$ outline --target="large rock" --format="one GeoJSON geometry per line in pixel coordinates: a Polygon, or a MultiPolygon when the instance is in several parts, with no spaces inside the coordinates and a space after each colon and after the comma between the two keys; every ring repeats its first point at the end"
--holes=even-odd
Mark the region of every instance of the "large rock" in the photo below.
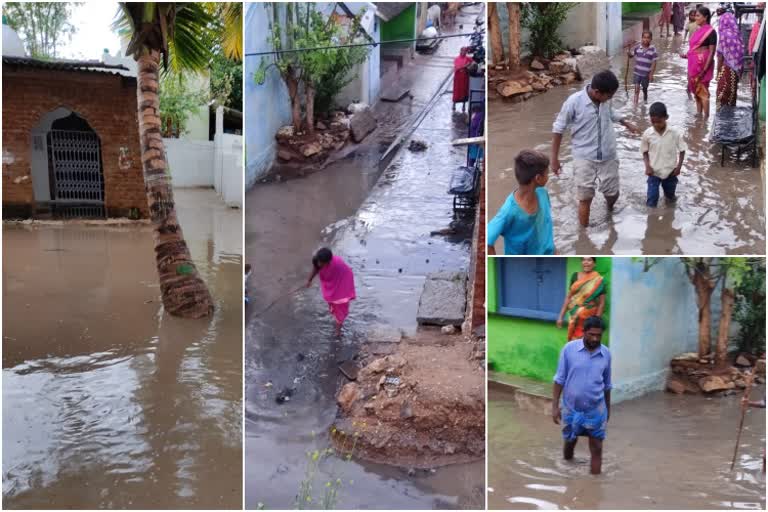
{"type": "Polygon", "coordinates": [[[364,103],[352,103],[348,106],[347,111],[351,114],[353,114],[367,110],[370,108],[368,104],[364,103]]]}
{"type": "Polygon", "coordinates": [[[576,68],[579,74],[585,79],[600,71],[610,68],[610,63],[605,51],[601,48],[596,46],[585,46],[578,49],[580,54],[576,58],[576,68]]]}
{"type": "Polygon", "coordinates": [[[369,107],[365,109],[355,112],[350,119],[350,126],[352,134],[352,139],[357,143],[361,142],[367,135],[376,129],[377,125],[377,121],[369,107]]]}
{"type": "Polygon", "coordinates": [[[290,152],[283,149],[279,149],[278,152],[278,158],[283,161],[289,161],[292,159],[292,155],[290,152]]]}
{"type": "Polygon", "coordinates": [[[504,97],[508,97],[526,93],[533,91],[533,87],[527,83],[514,80],[510,80],[500,84],[497,87],[497,91],[500,95],[504,97]]]}
{"type": "Polygon", "coordinates": [[[566,62],[557,60],[552,60],[549,65],[549,71],[553,74],[564,74],[573,71],[573,69],[566,62]]]}
{"type": "Polygon", "coordinates": [[[531,69],[538,70],[544,70],[545,66],[538,58],[534,58],[530,65],[531,69]]]}
{"type": "Polygon", "coordinates": [[[318,142],[314,142],[303,145],[301,149],[301,152],[304,157],[308,158],[322,151],[322,145],[318,142]]]}
{"type": "Polygon", "coordinates": [[[289,139],[293,137],[295,133],[294,129],[292,125],[282,126],[277,132],[275,137],[279,140],[285,140],[289,139]]]}
{"type": "Polygon", "coordinates": [[[666,390],[678,394],[682,394],[686,392],[686,387],[684,383],[674,377],[670,377],[667,382],[666,390]]]}
{"type": "Polygon", "coordinates": [[[752,365],[751,361],[748,358],[743,355],[740,355],[736,358],[735,363],[738,366],[750,367],[752,365]]]}
{"type": "Polygon", "coordinates": [[[337,402],[343,411],[349,411],[360,396],[359,387],[354,383],[347,383],[342,388],[337,398],[337,402]]]}
{"type": "Polygon", "coordinates": [[[736,386],[734,383],[720,376],[715,375],[712,375],[702,378],[697,382],[704,392],[708,393],[725,390],[732,389],[736,386]]]}
{"type": "Polygon", "coordinates": [[[427,276],[420,299],[417,315],[418,324],[445,325],[461,325],[464,319],[466,304],[466,284],[467,278],[465,272],[438,272],[427,276]]]}

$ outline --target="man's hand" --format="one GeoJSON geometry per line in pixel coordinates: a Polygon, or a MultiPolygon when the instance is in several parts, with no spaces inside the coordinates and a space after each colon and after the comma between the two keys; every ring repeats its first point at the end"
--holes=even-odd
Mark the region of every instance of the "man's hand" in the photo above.
{"type": "Polygon", "coordinates": [[[559,406],[555,403],[553,403],[552,410],[552,417],[555,424],[560,424],[561,416],[561,412],[559,406]]]}
{"type": "Polygon", "coordinates": [[[645,170],[645,175],[648,176],[653,176],[653,169],[648,165],[646,165],[645,170]]]}
{"type": "Polygon", "coordinates": [[[551,160],[551,169],[553,173],[557,176],[559,176],[562,171],[562,165],[560,162],[558,157],[554,156],[551,160]]]}
{"type": "Polygon", "coordinates": [[[679,176],[681,172],[681,167],[679,164],[673,171],[672,176],[679,176]]]}
{"type": "Polygon", "coordinates": [[[634,134],[638,134],[641,132],[640,131],[637,126],[630,122],[626,121],[622,121],[623,126],[629,131],[634,134]]]}

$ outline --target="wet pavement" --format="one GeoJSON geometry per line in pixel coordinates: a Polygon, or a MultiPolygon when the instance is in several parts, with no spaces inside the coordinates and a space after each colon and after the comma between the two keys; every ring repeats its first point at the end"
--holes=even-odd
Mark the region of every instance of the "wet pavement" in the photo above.
{"type": "MultiPolygon", "coordinates": [[[[412,137],[429,142],[428,151],[413,154],[404,148],[387,163],[378,161],[388,143],[427,103],[452,68],[452,60],[463,40],[447,39],[434,56],[416,58],[417,65],[406,68],[400,74],[417,78],[410,92],[414,97],[395,104],[379,104],[375,110],[382,126],[355,153],[301,179],[260,184],[246,193],[246,261],[253,265],[249,288],[252,301],[246,311],[246,508],[292,508],[302,483],[311,482],[318,497],[327,482],[338,479],[342,482],[335,508],[357,509],[372,508],[410,509],[483,507],[484,471],[483,462],[451,466],[409,475],[407,470],[330,456],[323,459],[318,469],[307,474],[309,450],[329,448],[328,430],[338,412],[334,396],[341,379],[336,364],[354,354],[372,326],[389,325],[413,334],[416,329],[416,310],[425,274],[442,269],[467,269],[469,263],[470,231],[449,238],[431,237],[429,232],[447,227],[452,219],[452,198],[446,193],[451,170],[465,161],[465,150],[451,147],[450,140],[466,134],[466,118],[451,114],[450,95],[443,95],[412,137]],[[317,286],[290,293],[304,284],[311,269],[311,253],[326,244],[348,261],[355,272],[357,295],[340,341],[334,338],[332,320],[317,286]],[[279,391],[293,391],[288,402],[275,403],[279,391]]],[[[320,505],[304,504],[304,508],[316,508],[320,505]]],[[[479,13],[479,6],[465,11],[479,13]]]]}
{"type": "MultiPolygon", "coordinates": [[[[489,509],[734,509],[765,510],[765,476],[762,472],[762,455],[765,444],[766,421],[764,409],[750,409],[745,419],[736,466],[732,473],[730,468],[740,416],[740,394],[710,397],[657,392],[612,406],[603,453],[603,475],[589,475],[589,450],[582,438],[577,446],[574,461],[568,463],[562,459],[561,427],[553,423],[550,416],[522,410],[515,406],[507,393],[491,390],[489,397],[488,410],[489,462],[489,509]]],[[[752,390],[754,399],[763,395],[763,387],[752,390]]]]}
{"type": "Polygon", "coordinates": [[[3,225],[3,508],[147,508],[240,509],[242,501],[242,213],[224,206],[211,190],[176,190],[177,211],[194,260],[215,299],[216,310],[212,318],[201,320],[177,319],[163,313],[157,281],[151,229],[146,226],[86,226],[76,223],[28,226],[9,224],[3,225]]]}
{"type": "MultiPolygon", "coordinates": [[[[686,96],[686,60],[678,56],[682,37],[653,39],[660,54],[654,81],[649,88],[648,104],[633,105],[634,91],[630,83],[629,95],[624,91],[623,80],[625,56],[612,59],[612,69],[619,77],[621,85],[613,100],[614,107],[623,113],[642,130],[650,126],[647,109],[653,101],[664,101],[670,114],[669,123],[682,129],[689,148],[679,180],[677,205],[667,206],[662,198],[656,210],[645,207],[646,181],[640,148],[640,136],[632,134],[616,123],[621,185],[621,196],[612,215],[607,212],[604,199],[598,195],[593,202],[589,228],[585,230],[578,225],[574,175],[569,136],[564,137],[560,158],[565,171],[558,177],[551,174],[548,186],[552,207],[556,250],[561,254],[765,254],[765,222],[764,197],[759,168],[751,168],[751,158],[744,154],[738,163],[734,158],[720,167],[720,149],[710,142],[715,109],[715,80],[710,85],[712,104],[710,120],[704,120],[696,115],[695,103],[686,96]]],[[[577,82],[572,85],[556,87],[523,103],[510,104],[495,100],[490,103],[488,127],[491,149],[489,157],[488,198],[489,216],[496,213],[506,198],[517,187],[512,166],[514,157],[521,149],[532,148],[550,155],[552,123],[567,97],[588,84],[577,82]]],[[[749,104],[749,88],[744,79],[739,92],[740,103],[749,104]]],[[[503,251],[501,237],[496,245],[497,251],[503,251]]]]}

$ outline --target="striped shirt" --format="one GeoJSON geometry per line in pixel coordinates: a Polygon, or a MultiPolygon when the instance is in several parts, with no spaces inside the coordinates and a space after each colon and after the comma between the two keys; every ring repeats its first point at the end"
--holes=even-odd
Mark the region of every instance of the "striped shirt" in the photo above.
{"type": "Polygon", "coordinates": [[[576,339],[566,344],[561,350],[557,370],[553,380],[563,387],[562,400],[565,406],[573,410],[583,412],[591,410],[604,401],[604,393],[612,388],[611,379],[611,355],[607,347],[601,345],[593,352],[588,351],[582,339],[576,339]]]}
{"type": "Polygon", "coordinates": [[[646,48],[641,45],[638,45],[633,49],[631,54],[635,58],[634,75],[640,77],[645,77],[649,75],[653,62],[657,60],[658,56],[656,48],[652,45],[646,48]]]}

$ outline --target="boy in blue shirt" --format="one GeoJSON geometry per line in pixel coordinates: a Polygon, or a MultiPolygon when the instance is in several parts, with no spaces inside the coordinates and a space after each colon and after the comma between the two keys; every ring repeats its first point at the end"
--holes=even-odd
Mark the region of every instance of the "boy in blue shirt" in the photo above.
{"type": "Polygon", "coordinates": [[[549,160],[544,154],[533,150],[522,150],[514,160],[515,175],[519,186],[506,200],[502,207],[488,225],[487,233],[488,255],[495,255],[494,244],[500,235],[504,238],[504,254],[509,255],[550,255],[555,253],[550,201],[545,186],[548,180],[549,160]]]}

